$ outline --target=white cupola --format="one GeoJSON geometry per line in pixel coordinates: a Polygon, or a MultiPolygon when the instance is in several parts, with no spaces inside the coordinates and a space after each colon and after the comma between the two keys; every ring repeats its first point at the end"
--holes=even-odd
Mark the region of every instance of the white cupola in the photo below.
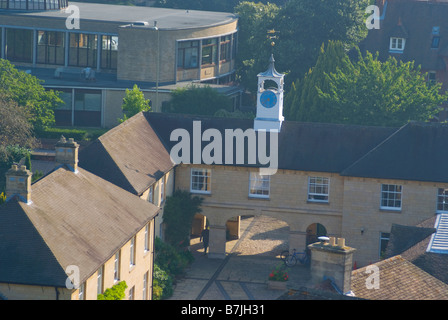
{"type": "Polygon", "coordinates": [[[275,70],[274,62],[275,62],[273,55],[271,55],[268,69],[264,72],[258,74],[257,108],[256,115],[254,122],[254,130],[259,131],[259,130],[276,131],[280,132],[282,123],[284,119],[283,114],[283,104],[284,82],[284,74],[280,73],[275,70]]]}

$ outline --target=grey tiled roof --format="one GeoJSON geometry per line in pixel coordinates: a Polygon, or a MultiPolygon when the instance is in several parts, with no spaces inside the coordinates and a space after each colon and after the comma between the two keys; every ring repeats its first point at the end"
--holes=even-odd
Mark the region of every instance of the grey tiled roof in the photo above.
{"type": "Polygon", "coordinates": [[[133,236],[149,222],[158,212],[159,208],[81,168],[75,173],[61,166],[32,185],[32,204],[27,204],[13,200],[0,207],[0,282],[30,284],[48,286],[64,287],[66,278],[65,271],[69,265],[75,265],[79,267],[81,283],[90,276],[133,236]]]}

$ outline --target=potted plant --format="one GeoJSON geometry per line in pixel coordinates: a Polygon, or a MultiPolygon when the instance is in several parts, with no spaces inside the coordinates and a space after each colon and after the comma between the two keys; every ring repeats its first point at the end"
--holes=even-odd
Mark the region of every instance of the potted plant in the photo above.
{"type": "Polygon", "coordinates": [[[284,265],[280,265],[273,269],[269,275],[268,283],[268,287],[269,289],[280,290],[286,290],[286,285],[289,278],[289,277],[284,265]]]}

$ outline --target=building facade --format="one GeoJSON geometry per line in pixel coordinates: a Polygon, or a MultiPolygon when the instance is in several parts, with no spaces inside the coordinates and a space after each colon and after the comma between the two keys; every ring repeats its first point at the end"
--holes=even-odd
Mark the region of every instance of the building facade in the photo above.
{"type": "MultiPolygon", "coordinates": [[[[0,8],[0,57],[8,60],[18,67],[44,81],[43,86],[62,92],[61,97],[65,103],[55,111],[56,125],[75,126],[114,127],[122,116],[121,103],[127,89],[131,89],[135,83],[152,102],[153,111],[160,111],[163,101],[169,100],[171,91],[176,88],[176,84],[182,85],[193,82],[206,82],[217,85],[228,84],[233,78],[237,45],[237,18],[234,14],[224,13],[166,9],[57,1],[2,1],[0,8]],[[39,7],[39,3],[45,4],[45,10],[39,7]]],[[[228,86],[220,86],[225,92],[228,86]]]]}

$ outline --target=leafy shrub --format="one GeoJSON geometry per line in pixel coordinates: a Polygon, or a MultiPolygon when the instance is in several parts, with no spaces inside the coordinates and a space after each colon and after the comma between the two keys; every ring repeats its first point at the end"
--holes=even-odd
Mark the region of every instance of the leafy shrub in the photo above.
{"type": "Polygon", "coordinates": [[[166,271],[162,269],[156,264],[154,264],[153,279],[153,300],[160,300],[165,299],[171,296],[173,292],[173,282],[172,278],[166,271]]]}
{"type": "Polygon", "coordinates": [[[173,246],[163,241],[157,237],[155,241],[155,249],[156,255],[155,260],[159,267],[166,271],[170,274],[174,276],[179,276],[183,274],[185,269],[191,261],[192,257],[190,252],[191,258],[186,254],[188,253],[180,252],[173,246]]]}
{"type": "Polygon", "coordinates": [[[110,288],[106,289],[103,294],[99,294],[97,298],[99,300],[121,300],[125,298],[125,291],[128,286],[127,285],[125,281],[121,281],[116,284],[110,288]]]}

